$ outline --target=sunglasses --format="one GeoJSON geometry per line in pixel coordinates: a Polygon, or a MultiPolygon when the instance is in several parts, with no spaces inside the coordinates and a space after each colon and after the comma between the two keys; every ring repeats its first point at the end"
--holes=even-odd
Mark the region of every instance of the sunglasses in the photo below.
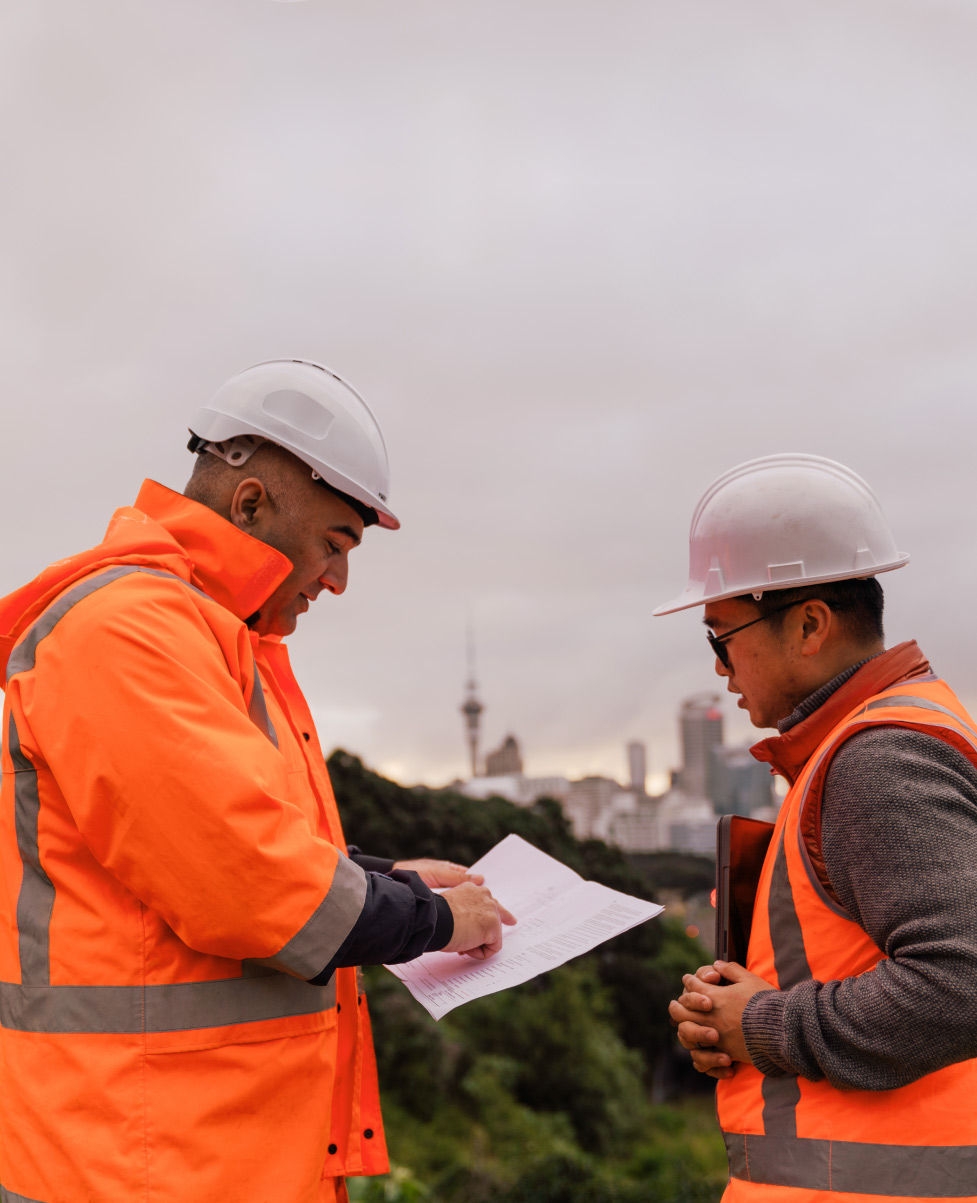
{"type": "Polygon", "coordinates": [[[724,668],[728,670],[732,668],[729,654],[726,644],[733,636],[752,626],[762,622],[801,603],[799,600],[779,607],[760,617],[742,625],[720,636],[716,636],[713,632],[707,632],[707,640],[714,653],[724,668]]]}

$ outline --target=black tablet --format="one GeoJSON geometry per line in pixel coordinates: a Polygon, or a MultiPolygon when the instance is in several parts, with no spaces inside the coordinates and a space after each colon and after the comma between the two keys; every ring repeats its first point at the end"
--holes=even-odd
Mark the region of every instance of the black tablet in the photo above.
{"type": "Polygon", "coordinates": [[[716,958],[745,965],[757,888],[761,870],[774,828],[773,823],[736,815],[724,815],[718,820],[717,829],[716,958]]]}

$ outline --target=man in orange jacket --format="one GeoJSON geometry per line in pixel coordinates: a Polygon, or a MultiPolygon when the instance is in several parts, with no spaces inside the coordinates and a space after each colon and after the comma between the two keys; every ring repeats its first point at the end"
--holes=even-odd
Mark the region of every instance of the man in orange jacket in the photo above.
{"type": "Polygon", "coordinates": [[[0,1197],[37,1203],[150,1203],[320,1203],[345,1198],[344,1176],[385,1172],[387,1165],[368,1015],[355,965],[406,961],[432,948],[483,957],[498,949],[508,915],[462,865],[370,859],[346,844],[311,714],[291,671],[283,639],[320,594],[344,592],[350,556],[368,525],[399,526],[387,503],[387,459],[380,430],[361,397],[335,375],[312,362],[276,361],[250,369],[229,381],[192,421],[195,469],[183,496],[147,480],[134,506],[117,511],[101,545],[54,564],[0,604],[0,656],[5,682],[0,848],[0,1197]]]}
{"type": "Polygon", "coordinates": [[[717,1079],[717,1109],[729,1156],[730,1182],[723,1203],[806,1203],[831,1198],[874,1203],[929,1199],[977,1200],[977,1027],[970,1020],[977,1002],[977,873],[973,852],[977,835],[977,729],[962,705],[911,641],[884,650],[879,574],[905,565],[872,490],[844,466],[814,456],[780,455],[744,463],[713,482],[694,514],[690,538],[690,580],[684,594],[655,613],[702,605],[718,673],[756,726],[779,731],[752,749],[789,783],[759,881],[745,966],[719,961],[683,978],[684,990],[669,1011],[697,1069],[717,1079]]]}

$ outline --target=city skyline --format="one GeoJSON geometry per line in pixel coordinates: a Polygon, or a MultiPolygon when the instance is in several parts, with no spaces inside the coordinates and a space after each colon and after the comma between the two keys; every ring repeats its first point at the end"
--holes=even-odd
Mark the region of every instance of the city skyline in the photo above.
{"type": "Polygon", "coordinates": [[[573,778],[558,773],[541,776],[526,772],[518,740],[510,732],[495,749],[487,749],[480,773],[450,783],[469,797],[481,799],[496,795],[520,806],[531,806],[543,797],[558,800],[577,840],[597,839],[617,846],[629,854],[646,854],[666,850],[709,856],[715,853],[718,815],[736,814],[770,821],[776,816],[782,791],[776,788],[768,765],[752,758],[746,746],[726,743],[719,695],[702,693],[683,699],[675,712],[680,732],[681,756],[663,783],[648,782],[645,744],[630,739],[624,747],[628,770],[623,782],[619,773],[608,775],[589,774],[573,778]]]}

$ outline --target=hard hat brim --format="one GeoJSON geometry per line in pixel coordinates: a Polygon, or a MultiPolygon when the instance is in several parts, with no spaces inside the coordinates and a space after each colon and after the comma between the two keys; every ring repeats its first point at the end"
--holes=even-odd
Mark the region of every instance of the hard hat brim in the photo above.
{"type": "Polygon", "coordinates": [[[910,558],[908,554],[901,554],[898,559],[873,567],[868,571],[854,572],[850,570],[830,575],[823,575],[741,585],[715,594],[707,594],[703,589],[687,590],[677,598],[654,609],[651,614],[657,617],[706,604],[713,601],[720,601],[751,594],[758,594],[829,583],[835,581],[855,579],[865,579],[906,566],[910,558]]]}

